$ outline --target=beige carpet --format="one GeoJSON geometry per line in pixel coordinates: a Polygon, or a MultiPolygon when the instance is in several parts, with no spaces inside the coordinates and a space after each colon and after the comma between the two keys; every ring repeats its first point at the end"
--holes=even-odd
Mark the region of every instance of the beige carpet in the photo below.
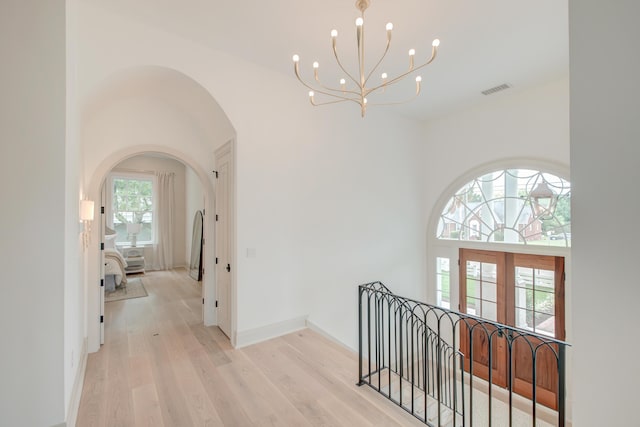
{"type": "Polygon", "coordinates": [[[105,302],[109,302],[127,299],[135,298],[144,297],[148,296],[147,292],[143,285],[142,278],[130,278],[125,286],[118,287],[112,292],[105,292],[105,302]]]}

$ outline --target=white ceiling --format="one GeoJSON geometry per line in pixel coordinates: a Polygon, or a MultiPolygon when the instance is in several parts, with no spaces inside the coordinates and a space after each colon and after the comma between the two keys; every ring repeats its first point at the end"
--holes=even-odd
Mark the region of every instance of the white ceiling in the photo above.
{"type": "MultiPolygon", "coordinates": [[[[406,69],[408,63],[407,52],[410,47],[417,50],[416,61],[429,56],[432,39],[439,38],[441,43],[437,59],[423,71],[423,91],[420,97],[409,104],[394,107],[403,114],[418,119],[425,119],[482,100],[481,91],[505,83],[511,84],[517,90],[568,75],[568,0],[373,0],[365,16],[367,62],[374,63],[383,48],[385,37],[385,24],[390,21],[394,26],[391,50],[383,71],[406,69]]],[[[310,72],[313,60],[320,61],[323,80],[336,81],[339,77],[331,55],[330,30],[338,29],[338,50],[344,58],[355,56],[355,18],[359,16],[354,0],[250,0],[246,1],[198,0],[85,0],[111,12],[158,27],[175,34],[227,52],[294,77],[291,58],[294,53],[300,54],[302,73],[310,72]]],[[[408,95],[413,89],[412,81],[405,89],[408,95]]],[[[300,86],[301,97],[306,97],[307,90],[300,86]]]]}

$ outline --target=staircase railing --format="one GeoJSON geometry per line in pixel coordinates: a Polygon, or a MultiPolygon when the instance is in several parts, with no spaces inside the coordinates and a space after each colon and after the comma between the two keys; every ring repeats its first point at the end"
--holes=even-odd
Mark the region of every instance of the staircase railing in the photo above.
{"type": "Polygon", "coordinates": [[[480,425],[487,426],[538,425],[542,423],[564,427],[566,416],[565,393],[566,359],[566,343],[549,337],[395,295],[379,281],[359,286],[359,385],[366,384],[429,426],[452,427],[480,425]]]}

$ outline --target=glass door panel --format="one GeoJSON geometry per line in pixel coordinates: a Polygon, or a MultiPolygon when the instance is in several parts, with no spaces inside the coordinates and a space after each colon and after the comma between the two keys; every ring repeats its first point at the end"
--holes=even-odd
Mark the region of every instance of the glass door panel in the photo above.
{"type": "MultiPolygon", "coordinates": [[[[512,260],[513,272],[508,274],[513,281],[514,293],[512,303],[514,309],[508,309],[508,324],[532,332],[558,339],[564,339],[564,258],[558,257],[517,254],[507,254],[512,260]]],[[[528,337],[529,344],[523,340],[516,340],[513,345],[513,383],[515,392],[529,398],[533,397],[534,368],[533,363],[535,350],[535,365],[536,401],[554,409],[557,409],[557,363],[554,351],[558,351],[556,346],[539,345],[543,342],[533,337],[528,337]]]]}
{"type": "Polygon", "coordinates": [[[497,321],[497,282],[496,278],[497,272],[497,263],[482,262],[467,260],[466,265],[467,274],[466,277],[467,313],[493,321],[497,321]]]}
{"type": "MultiPolygon", "coordinates": [[[[460,254],[461,276],[461,298],[460,311],[489,321],[505,323],[504,294],[504,258],[502,253],[461,249],[460,254]]],[[[470,358],[473,357],[473,374],[488,380],[489,376],[489,355],[492,354],[491,375],[493,384],[506,386],[506,371],[504,361],[507,342],[495,332],[495,326],[480,322],[471,321],[462,325],[460,338],[461,350],[466,356],[465,361],[465,369],[470,370],[471,362],[470,358]]]]}

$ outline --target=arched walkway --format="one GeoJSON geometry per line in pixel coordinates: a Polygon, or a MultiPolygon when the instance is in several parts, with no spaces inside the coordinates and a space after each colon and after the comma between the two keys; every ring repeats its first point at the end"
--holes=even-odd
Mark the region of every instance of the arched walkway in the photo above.
{"type": "MultiPolygon", "coordinates": [[[[215,163],[214,150],[226,142],[235,140],[235,132],[227,116],[207,90],[188,76],[178,71],[166,68],[150,66],[124,70],[102,83],[85,102],[81,117],[85,194],[91,200],[100,200],[102,187],[109,171],[121,161],[134,156],[147,153],[157,153],[173,157],[191,168],[199,178],[205,197],[205,210],[214,212],[214,177],[211,172],[215,163]]],[[[100,249],[100,227],[93,227],[90,246],[87,256],[87,304],[88,352],[98,351],[100,344],[100,249]]],[[[216,324],[214,303],[215,297],[215,278],[213,273],[207,273],[203,281],[204,305],[204,321],[206,325],[216,324]]],[[[214,241],[214,226],[205,218],[205,240],[214,241]]],[[[205,272],[214,272],[213,257],[209,256],[203,259],[205,272]]],[[[236,310],[232,307],[234,317],[236,310]]]]}

